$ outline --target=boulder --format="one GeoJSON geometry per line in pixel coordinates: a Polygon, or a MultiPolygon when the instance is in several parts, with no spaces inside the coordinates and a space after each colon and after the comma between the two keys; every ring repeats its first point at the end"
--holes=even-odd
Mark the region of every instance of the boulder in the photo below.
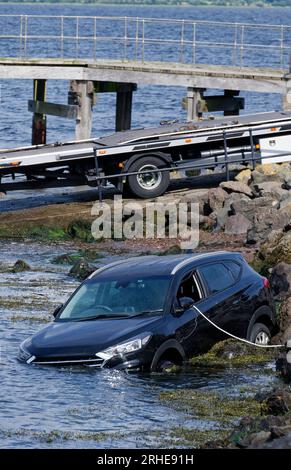
{"type": "Polygon", "coordinates": [[[209,207],[211,210],[211,212],[220,209],[224,206],[224,203],[228,196],[228,194],[225,190],[220,187],[216,188],[214,188],[209,190],[208,195],[208,203],[209,207]]]}
{"type": "Polygon", "coordinates": [[[238,213],[238,214],[230,216],[226,221],[225,226],[225,233],[228,234],[236,235],[243,234],[247,234],[248,230],[252,227],[252,224],[249,219],[242,214],[238,213]]]}
{"type": "Polygon", "coordinates": [[[255,169],[252,173],[252,182],[255,184],[274,181],[280,182],[284,182],[286,178],[291,177],[291,168],[289,163],[284,163],[280,164],[262,164],[256,165],[255,169]]]}
{"type": "Polygon", "coordinates": [[[251,177],[252,173],[250,169],[245,169],[239,173],[235,176],[235,180],[242,183],[247,184],[251,181],[251,177]]]}
{"type": "Polygon", "coordinates": [[[291,176],[289,177],[287,177],[284,179],[283,188],[287,190],[291,190],[291,176]]]}
{"type": "MultiPolygon", "coordinates": [[[[256,254],[253,261],[253,267],[258,271],[266,275],[269,271],[269,269],[274,267],[279,263],[283,262],[289,264],[291,263],[291,231],[286,231],[283,229],[279,230],[274,230],[269,233],[264,242],[260,244],[259,250],[256,254]]],[[[254,229],[254,225],[247,235],[247,242],[250,243],[250,238],[254,229]]]]}
{"type": "Polygon", "coordinates": [[[223,229],[224,229],[226,222],[229,216],[229,208],[226,206],[218,210],[211,213],[209,217],[211,219],[214,221],[214,229],[217,231],[223,229]]]}
{"type": "Polygon", "coordinates": [[[263,410],[265,414],[276,416],[283,415],[287,413],[291,407],[291,393],[286,390],[278,389],[277,391],[276,389],[266,395],[268,396],[263,400],[263,410]]]}
{"type": "Polygon", "coordinates": [[[21,260],[17,260],[13,267],[12,266],[11,272],[16,273],[27,271],[31,270],[31,268],[25,261],[21,260]]]}
{"type": "MultiPolygon", "coordinates": [[[[247,217],[252,223],[254,219],[254,215],[257,211],[260,212],[262,208],[269,208],[271,207],[276,209],[280,207],[278,201],[270,197],[264,197],[252,199],[248,197],[243,195],[242,197],[240,194],[238,200],[233,200],[229,199],[230,203],[230,208],[232,215],[240,213],[247,217]]],[[[232,195],[230,196],[235,196],[235,193],[232,195]]]]}
{"type": "Polygon", "coordinates": [[[263,182],[258,184],[254,184],[253,187],[256,193],[260,196],[268,196],[273,198],[279,201],[283,201],[283,200],[288,198],[289,194],[288,190],[282,188],[282,183],[280,182],[274,181],[270,181],[268,182],[263,182]]]}
{"type": "Polygon", "coordinates": [[[288,197],[280,201],[279,208],[281,209],[285,209],[289,211],[291,215],[291,194],[289,194],[288,197]]]}
{"type": "Polygon", "coordinates": [[[78,280],[82,281],[85,279],[97,269],[86,262],[84,258],[80,258],[73,266],[69,272],[69,275],[73,277],[78,280]]]}
{"type": "Polygon", "coordinates": [[[273,207],[263,207],[259,210],[254,213],[253,225],[247,235],[247,244],[261,243],[265,242],[269,234],[274,230],[282,230],[289,225],[290,221],[290,213],[287,209],[277,210],[273,207]]]}
{"type": "Polygon", "coordinates": [[[232,192],[244,194],[250,197],[254,196],[253,195],[253,192],[251,188],[246,184],[238,181],[228,181],[220,183],[220,187],[229,193],[234,193],[232,192]]]}
{"type": "Polygon", "coordinates": [[[271,274],[270,281],[272,288],[273,294],[282,298],[289,296],[291,293],[291,265],[285,262],[281,262],[275,266],[272,270],[271,274]]]}
{"type": "Polygon", "coordinates": [[[214,219],[209,216],[200,215],[199,220],[199,225],[202,229],[207,230],[213,229],[215,227],[216,223],[215,219],[214,219]]]}

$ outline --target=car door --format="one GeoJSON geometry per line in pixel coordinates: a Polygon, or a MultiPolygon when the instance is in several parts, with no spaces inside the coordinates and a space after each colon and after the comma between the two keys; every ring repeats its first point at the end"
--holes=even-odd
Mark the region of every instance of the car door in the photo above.
{"type": "Polygon", "coordinates": [[[179,311],[179,298],[184,297],[188,297],[192,299],[194,303],[198,305],[203,295],[202,289],[198,282],[196,275],[196,271],[192,269],[184,275],[176,290],[174,303],[173,307],[175,338],[182,346],[185,352],[186,356],[190,356],[193,350],[193,344],[195,344],[195,340],[197,325],[198,313],[195,309],[191,308],[184,311],[179,311]]]}
{"type": "MultiPolygon", "coordinates": [[[[201,264],[197,269],[197,274],[204,287],[206,294],[197,307],[214,323],[225,330],[243,337],[243,332],[239,329],[241,291],[238,287],[238,280],[230,270],[228,265],[222,261],[201,264]]],[[[227,336],[210,324],[207,320],[200,316],[197,323],[196,341],[195,348],[196,352],[207,350],[217,342],[227,338],[227,336]]]]}

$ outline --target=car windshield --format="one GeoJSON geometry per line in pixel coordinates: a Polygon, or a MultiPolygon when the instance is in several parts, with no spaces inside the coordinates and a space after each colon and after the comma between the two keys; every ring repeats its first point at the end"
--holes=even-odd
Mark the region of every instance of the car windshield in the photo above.
{"type": "Polygon", "coordinates": [[[62,309],[56,320],[91,320],[100,318],[118,318],[123,317],[127,318],[142,315],[147,315],[162,314],[169,284],[170,278],[159,276],[147,277],[132,278],[128,277],[121,279],[98,279],[98,277],[85,281],[74,294],[66,305],[62,309]]]}

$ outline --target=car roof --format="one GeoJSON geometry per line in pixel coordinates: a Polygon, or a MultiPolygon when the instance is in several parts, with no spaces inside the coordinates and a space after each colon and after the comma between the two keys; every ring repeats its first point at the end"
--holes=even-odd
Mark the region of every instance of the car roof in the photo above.
{"type": "Polygon", "coordinates": [[[153,255],[127,258],[104,266],[95,271],[89,278],[92,278],[98,275],[98,277],[104,273],[105,276],[109,274],[119,275],[121,276],[126,274],[137,275],[147,275],[152,274],[157,276],[170,275],[174,275],[188,265],[190,266],[201,260],[206,261],[214,261],[227,258],[234,259],[241,254],[237,252],[219,251],[220,252],[197,253],[161,256],[157,255],[153,255]]]}

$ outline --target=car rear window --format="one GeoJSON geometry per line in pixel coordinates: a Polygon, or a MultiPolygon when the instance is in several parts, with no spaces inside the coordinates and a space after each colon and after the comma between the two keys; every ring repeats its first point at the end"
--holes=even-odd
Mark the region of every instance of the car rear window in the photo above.
{"type": "Polygon", "coordinates": [[[241,269],[241,267],[237,262],[229,261],[224,262],[224,263],[231,272],[235,281],[240,277],[241,269]]]}
{"type": "Polygon", "coordinates": [[[199,272],[201,273],[207,284],[211,293],[216,293],[221,291],[229,287],[234,284],[234,280],[233,276],[228,268],[222,263],[214,263],[203,266],[199,267],[199,272]]]}

